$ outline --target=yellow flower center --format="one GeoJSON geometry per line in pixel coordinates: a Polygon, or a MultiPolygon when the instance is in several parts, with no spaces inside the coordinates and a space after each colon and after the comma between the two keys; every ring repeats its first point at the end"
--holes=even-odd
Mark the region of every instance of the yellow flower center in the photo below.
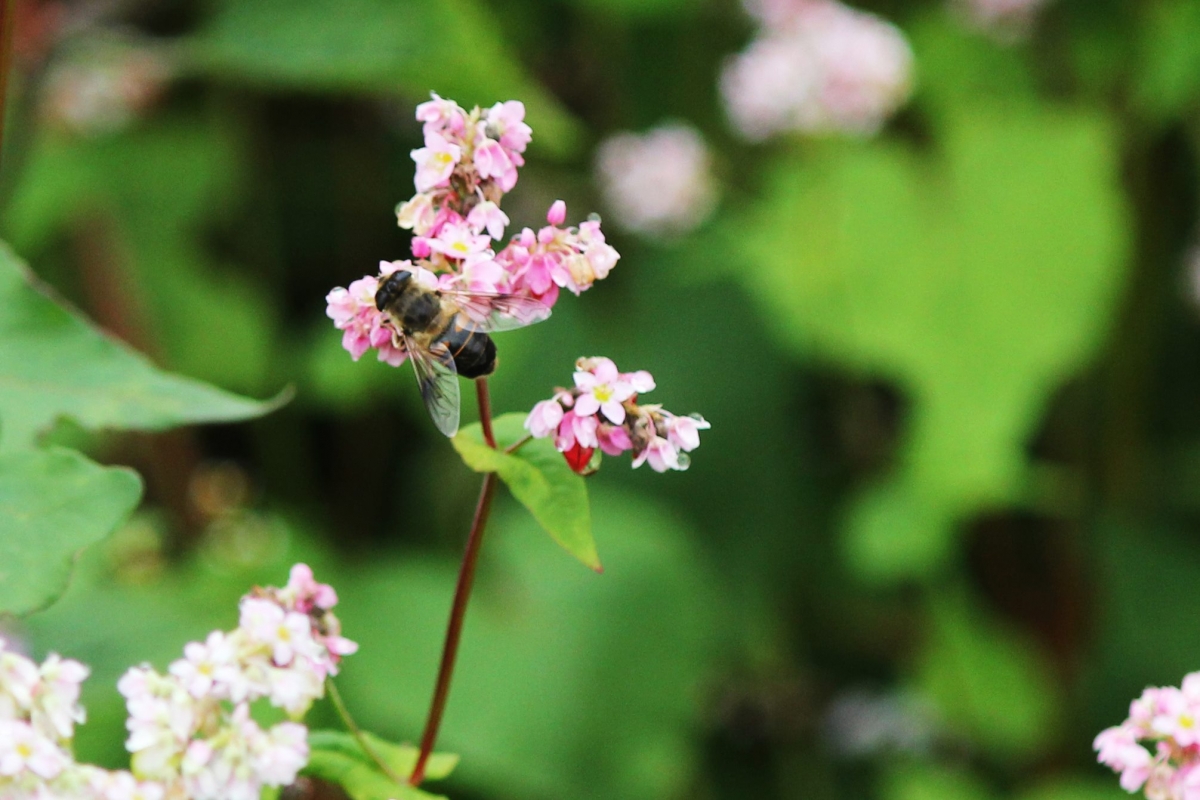
{"type": "Polygon", "coordinates": [[[611,387],[606,384],[598,386],[593,389],[593,394],[600,403],[608,402],[613,397],[613,391],[611,387]]]}

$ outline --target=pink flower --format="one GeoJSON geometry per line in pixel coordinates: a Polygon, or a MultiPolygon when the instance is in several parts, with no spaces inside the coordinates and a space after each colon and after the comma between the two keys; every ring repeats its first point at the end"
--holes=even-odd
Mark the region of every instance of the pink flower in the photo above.
{"type": "Polygon", "coordinates": [[[399,227],[413,230],[419,237],[428,234],[435,223],[436,212],[433,199],[430,195],[423,193],[418,193],[409,200],[398,205],[396,209],[397,220],[399,227]]]}
{"type": "Polygon", "coordinates": [[[698,414],[684,417],[674,416],[667,417],[665,423],[669,442],[679,450],[689,452],[697,448],[700,444],[699,431],[708,429],[712,426],[698,414]]]}
{"type": "Polygon", "coordinates": [[[580,360],[583,370],[574,373],[575,386],[582,391],[575,401],[574,411],[579,416],[590,416],[600,410],[609,421],[618,425],[624,422],[626,413],[622,403],[634,394],[633,388],[628,382],[624,381],[611,360],[606,358],[580,360]]]}
{"type": "Polygon", "coordinates": [[[633,468],[637,468],[643,463],[648,463],[654,471],[661,473],[671,470],[678,470],[686,468],[681,462],[678,451],[668,440],[654,435],[647,446],[635,454],[632,464],[633,468]]]}
{"type": "Polygon", "coordinates": [[[468,215],[467,222],[475,232],[479,232],[486,229],[491,238],[497,240],[501,239],[510,221],[507,215],[494,203],[490,201],[485,201],[475,206],[468,215]]]}
{"type": "Polygon", "coordinates": [[[467,221],[460,218],[442,226],[435,238],[428,239],[428,244],[431,251],[440,253],[451,259],[464,259],[469,256],[487,251],[490,246],[490,238],[485,235],[478,235],[467,221]]]}
{"type": "MultiPolygon", "coordinates": [[[[497,139],[503,147],[515,154],[523,153],[531,140],[531,128],[524,122],[525,108],[521,101],[508,101],[503,103],[498,103],[488,110],[486,118],[487,134],[490,138],[497,139]]],[[[516,162],[519,167],[523,162],[516,162]]]]}
{"type": "Polygon", "coordinates": [[[481,178],[488,179],[495,179],[502,191],[508,192],[514,187],[518,179],[517,168],[507,150],[497,141],[484,137],[475,145],[474,156],[474,163],[481,178]]]}
{"type": "Polygon", "coordinates": [[[411,155],[417,167],[414,181],[418,192],[425,192],[437,187],[447,185],[450,177],[461,158],[463,152],[459,146],[450,142],[436,132],[428,132],[425,137],[426,147],[412,151],[411,155]]]}
{"type": "Polygon", "coordinates": [[[435,93],[431,93],[432,99],[417,106],[415,116],[417,120],[424,123],[424,131],[427,135],[431,132],[445,131],[461,135],[465,128],[466,115],[463,109],[453,101],[443,99],[435,93]]]}
{"type": "Polygon", "coordinates": [[[329,610],[338,604],[338,598],[333,586],[316,582],[311,568],[303,563],[296,563],[290,571],[289,580],[284,592],[291,597],[294,609],[303,613],[308,613],[314,608],[329,610]]]}
{"type": "Polygon", "coordinates": [[[670,236],[686,233],[704,222],[714,209],[717,197],[716,184],[711,173],[709,152],[703,139],[694,128],[676,123],[659,125],[643,135],[627,132],[610,137],[598,147],[595,169],[598,183],[607,204],[613,211],[618,223],[628,230],[652,236],[670,236]]]}
{"type": "Polygon", "coordinates": [[[596,416],[579,416],[572,410],[565,413],[560,423],[555,442],[556,448],[561,452],[565,452],[578,445],[584,448],[594,448],[598,446],[597,431],[598,422],[596,416]]]}
{"type": "Polygon", "coordinates": [[[327,295],[327,315],[334,321],[335,327],[344,331],[342,344],[356,362],[373,345],[372,338],[378,336],[377,331],[381,321],[374,297],[379,285],[376,278],[368,276],[351,283],[348,289],[337,287],[327,295]]]}
{"type": "Polygon", "coordinates": [[[598,425],[597,436],[600,449],[606,454],[612,456],[617,456],[633,448],[629,434],[623,426],[603,424],[598,425]]]}
{"type": "Polygon", "coordinates": [[[566,216],[566,206],[564,200],[556,200],[551,206],[547,214],[547,220],[550,225],[555,226],[560,226],[564,223],[566,216]]]}
{"type": "Polygon", "coordinates": [[[525,420],[524,426],[534,438],[543,438],[555,432],[562,421],[564,414],[563,408],[557,400],[552,399],[537,403],[525,420]]]}

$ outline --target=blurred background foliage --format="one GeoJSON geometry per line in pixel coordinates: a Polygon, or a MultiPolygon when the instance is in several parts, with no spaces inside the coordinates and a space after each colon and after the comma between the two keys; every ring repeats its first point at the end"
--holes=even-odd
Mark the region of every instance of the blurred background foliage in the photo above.
{"type": "Polygon", "coordinates": [[[261,398],[294,384],[296,400],[263,420],[156,434],[90,434],[65,421],[50,434],[103,462],[136,466],[149,488],[141,509],[124,529],[87,553],[67,598],[7,632],[93,665],[79,757],[121,764],[124,711],[113,682],[128,665],[147,660],[162,668],[188,640],[234,624],[236,599],[252,582],[279,583],[298,559],[339,588],[346,633],[363,644],[340,680],[364,725],[399,741],[419,736],[477,481],[428,422],[407,371],[349,359],[324,313],[324,294],[408,253],[391,209],[412,193],[413,106],[435,90],[464,104],[523,99],[535,134],[521,182],[505,206],[515,225],[536,225],[552,199],[565,197],[574,218],[603,207],[590,174],[594,147],[605,135],[681,118],[709,140],[724,196],[712,220],[691,235],[662,241],[609,234],[624,257],[610,278],[582,299],[565,298],[548,324],[503,335],[493,397],[498,412],[525,410],[567,379],[575,357],[600,353],[657,376],[656,400],[713,422],[689,473],[658,476],[611,460],[590,482],[603,575],[592,574],[554,546],[515,503],[503,506],[487,542],[441,748],[464,756],[445,793],[469,798],[879,798],[883,800],[1100,800],[1122,796],[1114,778],[1092,763],[1091,741],[1145,684],[1171,684],[1200,666],[1200,266],[1196,240],[1200,93],[1200,6],[1192,0],[1052,0],[1025,38],[999,40],[972,29],[939,0],[873,0],[856,4],[899,25],[915,51],[916,95],[876,138],[743,142],[733,134],[716,93],[721,64],[752,37],[752,24],[735,0],[22,0],[16,14],[16,63],[0,187],[2,236],[59,292],[163,367],[261,398]]]}

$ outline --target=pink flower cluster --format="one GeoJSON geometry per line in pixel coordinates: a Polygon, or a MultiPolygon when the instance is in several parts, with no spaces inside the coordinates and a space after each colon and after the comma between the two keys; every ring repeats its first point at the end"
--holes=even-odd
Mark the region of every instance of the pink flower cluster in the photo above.
{"type": "Polygon", "coordinates": [[[343,345],[357,361],[368,349],[377,348],[379,360],[398,367],[408,355],[394,344],[389,319],[375,307],[374,295],[379,279],[400,268],[433,274],[435,289],[465,291],[480,295],[530,297],[551,308],[564,288],[577,295],[608,275],[620,256],[606,241],[597,218],[566,228],[566,205],[557,200],[548,211],[546,225],[535,231],[527,227],[497,250],[510,220],[500,207],[503,195],[514,187],[532,131],[524,121],[524,105],[518,101],[499,103],[486,110],[477,107],[468,112],[453,102],[436,96],[417,107],[416,117],[424,124],[425,147],[414,150],[416,194],[397,208],[398,225],[413,231],[412,260],[385,262],[379,277],[368,276],[328,293],[327,314],[343,333],[343,345]]]}
{"type": "Polygon", "coordinates": [[[1105,729],[1094,740],[1099,762],[1120,773],[1120,786],[1131,793],[1142,789],[1150,800],[1200,800],[1200,671],[1184,677],[1181,687],[1149,687],[1131,704],[1128,718],[1121,725],[1105,729]]]}
{"type": "Polygon", "coordinates": [[[325,677],[336,674],[340,658],[356,651],[357,645],[340,635],[340,624],[331,610],[338,600],[333,588],[316,582],[308,566],[296,564],[284,589],[256,589],[241,599],[239,627],[230,633],[214,631],[204,641],[187,644],[183,658],[171,663],[167,675],[160,675],[147,665],[130,669],[117,685],[129,709],[127,748],[133,753],[133,776],[163,786],[167,798],[186,797],[195,800],[258,800],[263,787],[289,785],[308,760],[307,728],[295,722],[282,722],[265,731],[250,716],[250,704],[263,697],[295,719],[303,715],[314,700],[323,696],[325,677]]]}
{"type": "Polygon", "coordinates": [[[604,198],[620,225],[629,230],[651,236],[668,236],[684,234],[703,223],[715,208],[717,198],[716,183],[712,175],[710,153],[700,133],[693,127],[678,123],[668,123],[656,127],[641,135],[630,132],[619,133],[605,140],[596,151],[596,175],[604,198]]]}
{"type": "Polygon", "coordinates": [[[699,431],[708,429],[710,424],[698,415],[680,417],[664,410],[658,405],[638,405],[638,395],[656,388],[653,377],[646,371],[620,373],[612,360],[601,356],[577,360],[573,389],[557,389],[554,398],[537,403],[525,421],[525,427],[535,439],[555,436],[555,444],[573,470],[581,474],[591,474],[590,465],[596,449],[613,457],[627,451],[633,451],[633,468],[647,462],[657,472],[687,469],[691,460],[687,454],[699,446],[699,431]]]}
{"type": "Polygon", "coordinates": [[[747,0],[747,10],[763,25],[759,35],[745,51],[726,62],[719,86],[732,123],[749,140],[760,141],[783,132],[873,134],[909,97],[912,85],[913,54],[902,33],[894,26],[876,16],[850,8],[835,0],[747,0]]]}

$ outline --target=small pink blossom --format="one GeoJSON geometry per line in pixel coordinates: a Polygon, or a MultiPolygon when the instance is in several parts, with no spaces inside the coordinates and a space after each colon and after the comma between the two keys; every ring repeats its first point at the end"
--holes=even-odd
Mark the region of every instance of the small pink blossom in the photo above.
{"type": "Polygon", "coordinates": [[[513,161],[509,152],[498,142],[483,136],[476,144],[474,152],[474,164],[481,178],[496,180],[502,191],[507,192],[513,189],[518,179],[517,165],[513,161]]]}
{"type": "Polygon", "coordinates": [[[425,135],[426,146],[412,151],[411,155],[417,167],[416,175],[414,181],[418,192],[425,192],[447,184],[462,156],[462,149],[439,134],[431,131],[425,135]]]}
{"type": "Polygon", "coordinates": [[[679,450],[688,452],[697,448],[700,443],[700,431],[710,429],[710,424],[699,415],[693,415],[684,417],[672,416],[667,418],[665,424],[668,435],[668,441],[679,450]]]}
{"type": "Polygon", "coordinates": [[[618,372],[614,363],[608,358],[593,359],[574,375],[575,386],[581,391],[575,402],[574,411],[579,416],[588,416],[600,411],[609,421],[618,425],[624,422],[626,413],[622,404],[634,394],[633,388],[618,372]]]}
{"type": "Polygon", "coordinates": [[[577,445],[582,448],[594,448],[598,446],[598,440],[596,434],[598,422],[595,416],[579,416],[574,410],[565,412],[558,428],[555,444],[557,449],[561,452],[569,451],[577,445]]]}
{"type": "Polygon", "coordinates": [[[547,222],[553,226],[560,226],[565,222],[566,214],[566,203],[562,200],[556,200],[551,206],[547,214],[547,222]]]}
{"type": "MultiPolygon", "coordinates": [[[[495,104],[487,113],[486,123],[488,136],[499,141],[502,146],[512,153],[519,154],[524,152],[531,140],[532,129],[524,122],[525,110],[524,104],[519,101],[508,101],[495,104]]],[[[519,167],[524,162],[516,162],[519,167]]]]}
{"type": "Polygon", "coordinates": [[[564,414],[563,406],[555,399],[538,402],[525,420],[524,427],[536,438],[543,438],[556,431],[562,421],[564,414]]]}
{"type": "Polygon", "coordinates": [[[440,253],[451,259],[464,259],[472,255],[487,251],[490,246],[490,238],[486,235],[478,235],[468,221],[460,219],[442,226],[437,236],[428,240],[429,247],[432,252],[440,253]]]}
{"type": "Polygon", "coordinates": [[[510,221],[507,215],[501,210],[497,204],[491,201],[485,201],[472,208],[467,217],[467,222],[475,232],[486,230],[492,239],[499,240],[503,237],[504,232],[510,221]]]}
{"type": "Polygon", "coordinates": [[[632,468],[637,468],[643,463],[648,463],[654,471],[661,473],[671,470],[678,470],[684,468],[681,464],[678,451],[675,446],[666,439],[654,435],[645,448],[635,455],[632,464],[632,468]]]}
{"type": "Polygon", "coordinates": [[[424,131],[427,135],[432,132],[448,132],[461,135],[465,128],[466,112],[454,101],[444,99],[432,92],[432,99],[417,106],[415,115],[417,120],[424,123],[424,131]]]}
{"type": "Polygon", "coordinates": [[[607,455],[614,456],[620,455],[624,452],[633,448],[632,440],[627,430],[622,426],[601,423],[597,428],[597,437],[600,449],[607,455]]]}

